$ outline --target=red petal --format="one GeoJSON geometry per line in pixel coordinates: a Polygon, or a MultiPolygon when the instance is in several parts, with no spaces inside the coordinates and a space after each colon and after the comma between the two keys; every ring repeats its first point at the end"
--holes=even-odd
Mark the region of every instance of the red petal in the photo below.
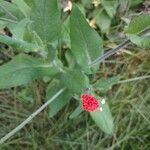
{"type": "Polygon", "coordinates": [[[97,110],[100,106],[98,101],[95,97],[91,95],[86,93],[87,94],[83,94],[81,95],[82,105],[82,109],[86,111],[91,111],[89,112],[97,110]]]}

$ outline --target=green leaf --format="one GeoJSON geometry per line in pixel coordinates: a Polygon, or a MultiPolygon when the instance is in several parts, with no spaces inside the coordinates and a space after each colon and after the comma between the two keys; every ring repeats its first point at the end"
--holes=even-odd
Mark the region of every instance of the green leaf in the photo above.
{"type": "Polygon", "coordinates": [[[33,30],[35,30],[40,37],[44,42],[50,42],[58,38],[58,36],[60,33],[61,29],[60,14],[57,4],[57,0],[34,0],[31,12],[31,19],[33,22],[33,30]]]}
{"type": "Polygon", "coordinates": [[[26,55],[19,55],[15,57],[11,60],[11,61],[5,64],[0,67],[0,89],[8,88],[17,86],[25,84],[32,80],[36,79],[40,77],[46,76],[53,75],[59,72],[60,70],[58,66],[55,66],[58,64],[54,64],[57,62],[51,63],[47,63],[43,62],[43,60],[26,55]]]}
{"type": "Polygon", "coordinates": [[[103,78],[102,78],[99,80],[93,85],[94,87],[95,88],[101,91],[107,91],[108,90],[115,84],[120,80],[121,76],[115,76],[117,77],[112,77],[107,79],[103,78]]]}
{"type": "Polygon", "coordinates": [[[91,9],[92,7],[92,1],[90,0],[81,0],[82,5],[86,8],[91,9]]]}
{"type": "Polygon", "coordinates": [[[130,0],[129,2],[129,6],[132,7],[134,7],[138,5],[144,1],[142,0],[130,0]]]}
{"type": "Polygon", "coordinates": [[[109,17],[113,18],[116,13],[116,11],[118,4],[118,0],[102,0],[102,5],[106,11],[109,16],[109,17]]]}
{"type": "MultiPolygon", "coordinates": [[[[0,27],[1,29],[5,28],[5,23],[2,21],[0,21],[0,27]]],[[[1,18],[0,17],[0,19],[1,19],[1,18]]]]}
{"type": "Polygon", "coordinates": [[[100,9],[96,10],[95,14],[96,12],[95,18],[97,26],[100,28],[102,33],[107,33],[109,30],[111,23],[111,19],[108,15],[104,9],[100,9]]]}
{"type": "Polygon", "coordinates": [[[71,46],[71,50],[77,62],[85,72],[90,72],[89,67],[88,65],[95,59],[103,54],[103,49],[102,40],[96,31],[90,27],[88,23],[81,12],[78,8],[77,6],[74,6],[71,13],[70,22],[70,30],[71,46]]]}
{"type": "Polygon", "coordinates": [[[90,112],[90,114],[92,118],[95,122],[98,127],[103,131],[108,134],[113,134],[113,125],[114,127],[113,122],[113,120],[109,107],[107,103],[103,104],[101,104],[101,106],[103,110],[103,111],[98,110],[93,112],[90,112]]]}
{"type": "Polygon", "coordinates": [[[150,36],[146,36],[142,37],[132,34],[128,34],[129,39],[134,43],[139,46],[143,48],[150,48],[150,36]]]}
{"type": "Polygon", "coordinates": [[[30,9],[31,10],[29,6],[23,1],[25,0],[12,0],[12,3],[16,4],[16,5],[24,15],[26,17],[28,17],[30,13],[30,9]]]}
{"type": "Polygon", "coordinates": [[[32,30],[30,25],[32,24],[27,24],[26,28],[24,32],[24,37],[23,35],[24,40],[29,42],[30,43],[35,43],[33,44],[40,46],[38,47],[42,47],[40,48],[45,50],[46,48],[42,40],[36,32],[32,30]]]}
{"type": "Polygon", "coordinates": [[[29,43],[25,41],[14,38],[9,37],[5,35],[0,34],[0,42],[8,45],[13,47],[14,48],[20,51],[31,52],[37,52],[42,49],[44,49],[34,44],[29,43]]]}
{"type": "Polygon", "coordinates": [[[2,13],[4,14],[0,16],[3,16],[3,18],[11,19],[15,21],[17,21],[24,18],[24,16],[22,12],[20,10],[16,5],[16,4],[5,1],[1,1],[3,2],[0,2],[0,11],[4,12],[2,13]]]}
{"type": "Polygon", "coordinates": [[[77,118],[83,111],[81,108],[80,104],[71,114],[69,117],[71,119],[77,118]]]}
{"type": "Polygon", "coordinates": [[[47,55],[47,60],[49,60],[51,62],[56,59],[58,59],[57,54],[58,56],[58,52],[57,49],[53,47],[53,46],[49,44],[47,47],[48,57],[47,55]]]}
{"type": "Polygon", "coordinates": [[[65,54],[65,59],[66,57],[67,63],[69,68],[74,68],[76,64],[75,60],[70,50],[67,50],[65,54]]]}
{"type": "Polygon", "coordinates": [[[28,6],[32,7],[33,3],[34,0],[24,0],[28,6]]]}
{"type": "MultiPolygon", "coordinates": [[[[48,111],[49,117],[52,117],[57,114],[57,112],[61,110],[69,101],[71,99],[72,95],[68,90],[65,90],[63,94],[62,94],[58,97],[49,105],[49,109],[48,111]]],[[[47,99],[48,99],[54,95],[55,93],[61,89],[62,89],[58,80],[53,80],[49,85],[47,89],[46,95],[47,99]]]]}
{"type": "Polygon", "coordinates": [[[80,93],[84,92],[84,91],[89,85],[89,81],[87,77],[88,76],[86,76],[78,69],[70,69],[72,70],[67,70],[60,75],[61,83],[62,85],[66,87],[71,91],[74,93],[80,93]]]}
{"type": "Polygon", "coordinates": [[[2,23],[2,28],[3,28],[7,27],[10,31],[12,34],[14,39],[15,38],[21,40],[23,40],[25,31],[26,31],[27,27],[28,24],[32,22],[27,18],[21,20],[17,22],[9,19],[4,18],[0,18],[0,20],[4,20],[2,21],[3,25],[2,23]]]}
{"type": "Polygon", "coordinates": [[[129,34],[135,34],[143,30],[148,27],[150,27],[150,14],[144,14],[146,15],[141,15],[137,17],[134,18],[130,23],[128,27],[127,32],[129,34]]]}
{"type": "Polygon", "coordinates": [[[139,37],[141,36],[135,35],[136,34],[141,31],[145,29],[146,28],[150,27],[150,14],[144,14],[146,15],[141,15],[135,18],[131,21],[127,30],[128,35],[127,33],[127,35],[132,42],[139,46],[143,48],[150,48],[150,38],[149,34],[148,36],[139,37]]]}
{"type": "Polygon", "coordinates": [[[9,28],[11,32],[12,33],[14,38],[18,39],[23,40],[24,35],[26,28],[27,24],[31,22],[30,21],[28,18],[26,18],[22,20],[13,26],[15,27],[11,28],[13,29],[9,28]]]}
{"type": "Polygon", "coordinates": [[[65,45],[70,48],[71,48],[70,34],[70,17],[68,17],[63,23],[62,28],[62,32],[61,33],[62,39],[61,39],[64,45],[65,45]]]}

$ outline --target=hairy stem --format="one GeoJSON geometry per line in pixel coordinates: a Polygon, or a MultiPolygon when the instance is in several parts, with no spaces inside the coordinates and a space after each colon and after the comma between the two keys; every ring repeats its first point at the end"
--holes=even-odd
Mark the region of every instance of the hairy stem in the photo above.
{"type": "Polygon", "coordinates": [[[118,84],[127,83],[129,82],[141,80],[150,78],[150,75],[146,75],[148,76],[143,76],[132,78],[125,80],[118,81],[117,85],[118,84]]]}
{"type": "Polygon", "coordinates": [[[0,139],[0,144],[2,144],[8,139],[12,136],[19,131],[26,125],[36,116],[42,111],[54,100],[61,94],[63,93],[65,89],[62,89],[60,90],[52,97],[45,103],[37,110],[33,113],[25,120],[19,125],[10,132],[4,136],[4,137],[0,139]]]}
{"type": "MultiPolygon", "coordinates": [[[[117,47],[110,50],[103,55],[99,57],[89,64],[89,66],[91,66],[96,65],[96,64],[101,62],[114,54],[121,49],[129,45],[131,42],[128,38],[127,40],[117,46],[117,47]]],[[[146,28],[142,31],[137,34],[140,36],[141,36],[145,34],[150,32],[150,27],[149,27],[147,28],[146,28]]]]}

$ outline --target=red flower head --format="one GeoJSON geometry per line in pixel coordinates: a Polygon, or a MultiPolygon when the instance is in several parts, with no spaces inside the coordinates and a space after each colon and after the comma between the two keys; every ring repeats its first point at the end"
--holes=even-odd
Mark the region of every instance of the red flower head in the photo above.
{"type": "Polygon", "coordinates": [[[91,112],[97,110],[100,106],[99,102],[98,101],[95,97],[91,95],[86,93],[87,94],[82,94],[81,96],[82,104],[82,108],[83,110],[91,112]]]}

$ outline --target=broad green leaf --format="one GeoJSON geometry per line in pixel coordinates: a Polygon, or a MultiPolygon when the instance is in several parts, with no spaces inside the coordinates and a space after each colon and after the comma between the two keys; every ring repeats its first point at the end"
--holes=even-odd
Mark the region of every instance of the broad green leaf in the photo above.
{"type": "Polygon", "coordinates": [[[48,51],[47,49],[48,54],[47,59],[48,60],[51,62],[59,57],[57,57],[58,52],[56,48],[55,49],[52,45],[48,45],[47,47],[48,51]]]}
{"type": "Polygon", "coordinates": [[[85,8],[91,9],[92,7],[92,1],[90,0],[81,0],[82,3],[85,8]]]}
{"type": "Polygon", "coordinates": [[[26,17],[28,17],[30,13],[30,9],[31,10],[29,6],[23,1],[25,0],[12,0],[12,3],[16,4],[17,6],[24,15],[26,17]]]}
{"type": "Polygon", "coordinates": [[[17,22],[12,21],[14,20],[6,19],[2,19],[3,21],[3,26],[8,28],[12,34],[14,36],[12,37],[20,40],[23,40],[25,31],[27,30],[27,25],[32,22],[27,18],[25,18],[17,22]]]}
{"type": "Polygon", "coordinates": [[[31,19],[33,22],[33,30],[35,30],[40,37],[44,42],[51,42],[56,39],[57,39],[61,29],[60,14],[57,4],[57,0],[34,0],[31,12],[31,19]]]}
{"type": "Polygon", "coordinates": [[[24,0],[28,6],[32,7],[33,3],[34,0],[24,0]]]}
{"type": "Polygon", "coordinates": [[[44,49],[34,44],[29,43],[25,41],[18,39],[9,37],[5,35],[0,34],[0,42],[8,45],[13,47],[14,48],[20,51],[31,52],[37,52],[41,50],[42,49],[44,49]]]}
{"type": "Polygon", "coordinates": [[[18,39],[23,40],[24,35],[26,28],[27,24],[30,23],[30,20],[26,18],[22,20],[16,24],[15,25],[12,29],[10,28],[9,28],[11,32],[12,33],[14,38],[18,39]]]}
{"type": "Polygon", "coordinates": [[[113,122],[113,120],[109,107],[107,103],[103,104],[101,104],[101,106],[103,110],[103,111],[98,110],[93,112],[90,112],[90,114],[92,118],[95,122],[98,127],[103,131],[108,134],[113,134],[113,125],[114,127],[113,122]]]}
{"type": "Polygon", "coordinates": [[[134,7],[138,5],[144,1],[142,0],[127,0],[129,1],[129,5],[130,7],[134,7]]]}
{"type": "Polygon", "coordinates": [[[118,4],[118,0],[102,0],[102,4],[104,8],[109,16],[109,17],[113,18],[116,13],[116,11],[118,4]]]}
{"type": "Polygon", "coordinates": [[[79,116],[83,111],[81,108],[80,104],[71,114],[69,117],[71,119],[73,119],[79,116]]]}
{"type": "Polygon", "coordinates": [[[85,75],[78,69],[74,69],[68,70],[67,68],[67,70],[63,72],[60,76],[61,82],[62,85],[66,87],[71,91],[74,93],[80,93],[84,92],[84,91],[89,85],[89,81],[86,75],[85,75]]]}
{"type": "Polygon", "coordinates": [[[150,48],[150,36],[146,36],[142,37],[132,34],[128,34],[129,39],[134,43],[139,46],[143,48],[150,48]]]}
{"type": "MultiPolygon", "coordinates": [[[[0,27],[2,29],[6,27],[11,31],[20,22],[13,19],[11,19],[7,17],[3,13],[1,17],[1,12],[0,12],[0,27]],[[4,15],[4,16],[3,15],[4,15]]],[[[1,11],[1,10],[0,10],[1,11]]]]}
{"type": "Polygon", "coordinates": [[[70,34],[70,17],[69,17],[63,22],[61,34],[62,38],[61,41],[62,39],[63,45],[64,45],[70,48],[71,48],[70,34]]]}
{"type": "Polygon", "coordinates": [[[73,56],[72,52],[69,50],[67,50],[65,54],[65,59],[66,57],[67,63],[69,68],[74,68],[76,64],[75,59],[73,56]]]}
{"type": "Polygon", "coordinates": [[[150,27],[150,14],[144,14],[146,15],[141,15],[137,17],[134,18],[130,23],[128,27],[127,32],[129,34],[135,34],[143,30],[148,27],[150,27]]]}
{"type": "Polygon", "coordinates": [[[11,60],[11,61],[1,66],[0,67],[0,89],[8,88],[17,86],[25,84],[31,81],[40,77],[46,76],[53,75],[59,72],[60,70],[56,63],[49,63],[43,62],[43,60],[29,56],[30,55],[19,55],[15,57],[11,60]]]}
{"type": "Polygon", "coordinates": [[[44,49],[46,49],[45,46],[45,45],[42,40],[36,32],[31,29],[31,24],[27,24],[26,28],[24,32],[24,37],[23,35],[24,40],[29,42],[30,43],[34,43],[34,44],[39,46],[40,47],[44,49]]]}
{"type": "Polygon", "coordinates": [[[111,23],[111,19],[108,15],[104,9],[99,9],[95,11],[96,14],[94,18],[95,18],[97,26],[100,28],[102,33],[107,33],[109,30],[111,23]]]}
{"type": "Polygon", "coordinates": [[[11,19],[15,21],[18,21],[19,19],[23,19],[24,17],[23,13],[22,13],[18,7],[13,3],[7,2],[8,1],[4,1],[0,2],[0,11],[4,12],[3,13],[3,15],[2,15],[4,18],[11,19]]]}
{"type": "Polygon", "coordinates": [[[90,27],[88,23],[81,12],[78,8],[77,6],[74,6],[71,13],[70,22],[70,30],[71,46],[71,50],[78,64],[79,65],[80,65],[83,70],[87,72],[90,72],[88,65],[95,59],[103,54],[103,49],[102,40],[96,31],[90,27]]]}
{"type": "MultiPolygon", "coordinates": [[[[42,40],[39,36],[35,31],[31,31],[32,38],[31,42],[32,40],[32,44],[33,42],[36,46],[37,45],[42,48],[45,49],[45,46],[42,40]]],[[[42,52],[42,51],[41,50],[41,52],[42,52]]]]}
{"type": "Polygon", "coordinates": [[[112,77],[107,79],[103,78],[99,79],[93,86],[95,86],[93,87],[101,91],[107,91],[108,90],[115,84],[119,81],[121,77],[119,76],[115,76],[117,77],[112,77]]]}
{"type": "MultiPolygon", "coordinates": [[[[49,117],[52,117],[59,111],[68,103],[72,96],[72,94],[66,89],[63,94],[62,94],[58,97],[49,105],[49,109],[48,111],[49,117]]],[[[58,80],[55,80],[51,82],[48,87],[47,90],[46,95],[48,96],[46,96],[48,100],[50,97],[51,97],[61,89],[62,89],[58,80]]]]}
{"type": "MultiPolygon", "coordinates": [[[[2,30],[5,26],[5,25],[3,21],[0,21],[0,27],[2,30]]],[[[1,19],[1,18],[0,17],[0,19],[1,19]]]]}
{"type": "Polygon", "coordinates": [[[85,8],[81,3],[77,3],[76,6],[80,11],[84,17],[86,16],[86,12],[85,8]]]}

